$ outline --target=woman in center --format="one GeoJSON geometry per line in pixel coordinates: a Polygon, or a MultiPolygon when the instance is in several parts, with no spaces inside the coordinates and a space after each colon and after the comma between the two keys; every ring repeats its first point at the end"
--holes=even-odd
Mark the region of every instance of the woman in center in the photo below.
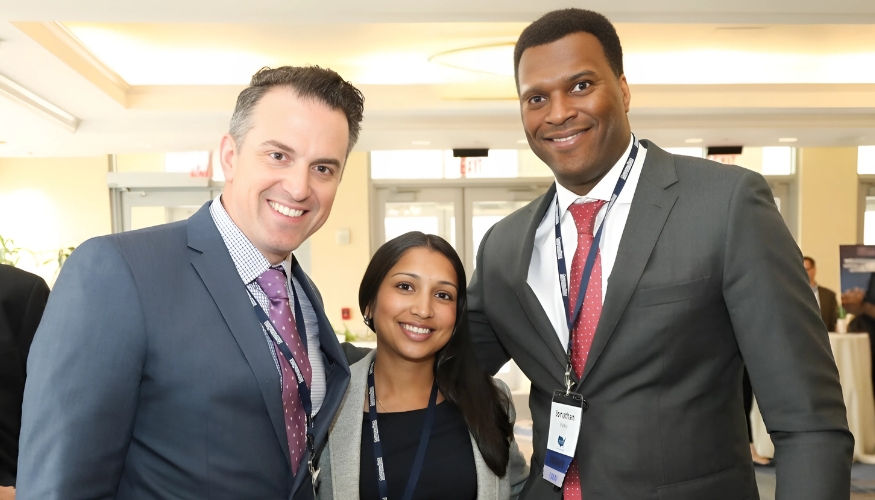
{"type": "Polygon", "coordinates": [[[463,266],[455,250],[441,237],[411,231],[390,241],[377,250],[366,271],[359,290],[359,305],[367,326],[376,333],[378,347],[352,366],[349,387],[330,431],[328,447],[321,456],[322,482],[318,495],[320,499],[407,500],[414,499],[503,500],[519,493],[527,476],[527,466],[513,439],[514,411],[506,385],[488,376],[477,364],[468,335],[466,312],[466,279],[463,266]]]}

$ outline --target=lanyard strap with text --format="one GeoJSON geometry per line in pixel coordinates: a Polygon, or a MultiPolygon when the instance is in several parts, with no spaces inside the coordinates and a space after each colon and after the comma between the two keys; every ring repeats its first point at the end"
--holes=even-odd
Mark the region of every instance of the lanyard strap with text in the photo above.
{"type": "Polygon", "coordinates": [[[561,217],[558,199],[558,193],[555,201],[556,205],[555,228],[557,262],[559,275],[559,282],[568,324],[569,339],[567,352],[570,360],[573,327],[582,307],[599,247],[601,235],[610,210],[616,201],[624,186],[637,157],[639,146],[637,139],[633,134],[632,138],[633,142],[631,150],[616,184],[610,200],[607,205],[603,219],[596,233],[585,262],[581,277],[580,288],[574,309],[570,309],[569,298],[569,282],[565,257],[564,246],[561,231],[561,217]]]}
{"type": "MultiPolygon", "coordinates": [[[[259,320],[295,373],[299,395],[305,414],[307,430],[307,447],[309,452],[308,467],[311,474],[311,480],[315,489],[318,477],[318,473],[313,462],[314,454],[312,408],[311,392],[302,373],[289,348],[275,329],[268,316],[251,292],[247,289],[254,303],[253,308],[259,320]]],[[[300,303],[296,290],[294,295],[295,320],[299,335],[307,356],[307,345],[306,328],[300,303]]]]}
{"type": "MultiPolygon", "coordinates": [[[[373,433],[373,450],[377,472],[379,493],[381,500],[388,500],[388,485],[385,472],[385,463],[383,457],[381,441],[378,429],[378,418],[376,408],[376,398],[374,384],[374,361],[372,361],[368,373],[369,416],[373,433]]],[[[410,474],[402,500],[410,500],[419,477],[429,440],[434,419],[437,391],[437,385],[436,380],[432,388],[419,443],[410,474]]]]}

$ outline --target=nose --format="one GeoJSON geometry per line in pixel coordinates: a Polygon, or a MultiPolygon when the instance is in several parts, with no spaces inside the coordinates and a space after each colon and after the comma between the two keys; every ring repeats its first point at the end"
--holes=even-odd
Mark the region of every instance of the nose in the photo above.
{"type": "Polygon", "coordinates": [[[576,115],[576,111],[568,97],[563,94],[560,94],[555,96],[551,96],[549,103],[549,110],[547,116],[547,122],[553,125],[562,125],[571,118],[576,115]]]}
{"type": "Polygon", "coordinates": [[[303,165],[296,165],[288,169],[283,181],[283,189],[296,201],[304,201],[310,196],[311,192],[310,180],[311,179],[309,166],[303,165]]]}
{"type": "Polygon", "coordinates": [[[413,303],[412,301],[410,312],[415,315],[421,318],[430,318],[433,314],[433,310],[431,302],[431,296],[427,293],[420,292],[415,297],[413,303]]]}

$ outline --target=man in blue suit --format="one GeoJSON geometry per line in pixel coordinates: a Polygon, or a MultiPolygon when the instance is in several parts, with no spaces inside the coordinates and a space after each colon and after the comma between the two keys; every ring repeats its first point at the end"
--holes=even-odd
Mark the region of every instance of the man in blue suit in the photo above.
{"type": "Polygon", "coordinates": [[[238,98],[229,131],[221,141],[220,154],[226,182],[223,193],[186,221],[88,240],[73,253],[59,277],[31,349],[24,400],[17,492],[19,500],[88,499],[314,499],[313,465],[325,444],[327,431],[348,384],[349,369],[315,288],[291,253],[321,226],[329,215],[348,154],[357,140],[363,108],[362,94],[332,71],[311,66],[261,69],[238,98]]]}

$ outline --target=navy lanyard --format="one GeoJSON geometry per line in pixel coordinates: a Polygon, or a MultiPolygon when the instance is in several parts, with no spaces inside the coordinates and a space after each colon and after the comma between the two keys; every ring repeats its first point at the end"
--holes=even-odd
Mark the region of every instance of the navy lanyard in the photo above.
{"type": "MultiPolygon", "coordinates": [[[[307,445],[309,452],[308,466],[311,473],[311,479],[315,488],[318,475],[313,462],[314,456],[312,408],[311,392],[301,371],[288,346],[277,332],[265,311],[247,288],[248,292],[254,303],[253,308],[259,320],[293,370],[297,381],[298,391],[305,413],[307,432],[307,445]]],[[[306,328],[300,303],[296,290],[294,295],[295,320],[298,333],[305,350],[304,355],[307,355],[307,345],[306,328]]]]}
{"type": "Polygon", "coordinates": [[[555,224],[556,249],[560,288],[562,295],[568,326],[569,338],[567,352],[570,361],[573,327],[582,307],[598,250],[603,229],[609,213],[621,192],[631,171],[638,154],[639,146],[637,139],[633,134],[632,138],[633,142],[631,150],[619,177],[601,223],[594,237],[593,243],[589,250],[582,273],[580,287],[574,310],[570,309],[569,298],[569,289],[570,285],[564,253],[564,246],[561,231],[561,217],[557,193],[555,200],[556,209],[555,224]]]}
{"type": "MultiPolygon", "coordinates": [[[[368,374],[369,416],[373,431],[373,449],[377,473],[379,493],[381,500],[388,500],[388,486],[385,473],[385,463],[383,459],[382,447],[378,429],[378,420],[376,408],[376,398],[374,384],[374,361],[372,360],[368,374]]],[[[419,444],[402,500],[410,500],[419,477],[434,420],[437,392],[436,380],[432,387],[419,444]]]]}

